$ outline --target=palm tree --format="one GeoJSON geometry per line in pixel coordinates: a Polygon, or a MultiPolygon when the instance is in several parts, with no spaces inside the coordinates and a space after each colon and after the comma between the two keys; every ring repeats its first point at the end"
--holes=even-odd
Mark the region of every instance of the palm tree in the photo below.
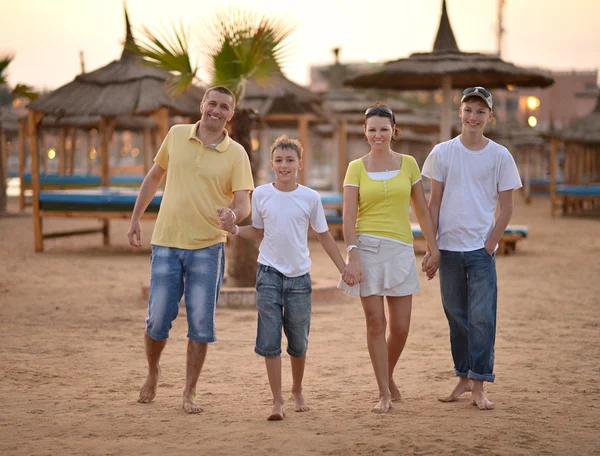
{"type": "MultiPolygon", "coordinates": [[[[200,25],[202,32],[198,38],[206,57],[206,67],[209,77],[208,86],[223,85],[235,94],[238,105],[230,126],[231,137],[241,144],[248,153],[255,178],[258,159],[253,158],[251,142],[252,126],[257,114],[244,106],[244,96],[247,83],[250,79],[259,84],[267,84],[273,76],[281,74],[283,62],[288,55],[288,40],[295,27],[287,24],[283,20],[259,15],[243,10],[237,10],[217,14],[200,25]]],[[[188,35],[181,23],[169,33],[157,34],[146,28],[142,28],[142,39],[135,44],[130,44],[129,48],[144,58],[145,64],[171,72],[173,76],[169,83],[172,93],[183,93],[194,81],[202,82],[198,75],[199,67],[193,64],[190,53],[188,35]]],[[[257,244],[232,237],[228,251],[227,269],[229,284],[235,286],[254,286],[256,269],[257,244]]]]}
{"type": "MultiPolygon", "coordinates": [[[[7,189],[6,174],[7,170],[5,168],[6,164],[4,158],[4,137],[2,134],[0,137],[0,213],[6,213],[7,205],[7,189]]],[[[7,69],[14,57],[12,56],[5,56],[0,59],[0,88],[4,88],[8,85],[7,76],[7,69]]],[[[4,130],[0,123],[0,131],[4,130]]]]}

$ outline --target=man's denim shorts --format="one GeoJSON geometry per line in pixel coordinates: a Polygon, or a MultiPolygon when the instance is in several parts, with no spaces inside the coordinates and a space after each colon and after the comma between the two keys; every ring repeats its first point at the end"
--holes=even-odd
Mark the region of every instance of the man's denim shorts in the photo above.
{"type": "Polygon", "coordinates": [[[256,299],[258,311],[258,324],[255,351],[259,355],[267,357],[274,357],[281,354],[282,329],[284,330],[288,341],[287,352],[290,356],[299,357],[303,356],[307,350],[310,327],[312,286],[309,273],[293,278],[287,277],[274,268],[266,265],[258,264],[256,287],[256,299]]]}
{"type": "Polygon", "coordinates": [[[150,296],[146,321],[146,332],[153,340],[164,340],[168,338],[172,323],[178,315],[180,301],[185,292],[185,302],[188,324],[188,338],[200,343],[207,343],[216,341],[215,326],[215,310],[223,279],[225,261],[224,256],[224,243],[219,243],[202,249],[189,250],[152,245],[150,296]]]}

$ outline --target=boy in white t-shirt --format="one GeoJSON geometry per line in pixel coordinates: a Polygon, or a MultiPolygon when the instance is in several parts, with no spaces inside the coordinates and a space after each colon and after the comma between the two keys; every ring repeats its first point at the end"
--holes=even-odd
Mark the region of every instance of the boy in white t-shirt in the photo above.
{"type": "MultiPolygon", "coordinates": [[[[430,211],[438,237],[438,246],[441,253],[439,267],[440,286],[443,306],[449,323],[451,348],[455,372],[460,381],[450,395],[439,399],[443,402],[455,402],[464,393],[470,391],[472,403],[482,410],[494,408],[494,404],[484,394],[483,381],[494,382],[494,348],[496,329],[497,285],[495,250],[510,220],[513,210],[513,191],[523,186],[513,158],[507,149],[484,136],[484,128],[492,118],[492,96],[484,87],[470,87],[463,92],[459,113],[462,123],[462,134],[449,141],[436,145],[424,163],[422,174],[431,179],[430,211]],[[499,202],[499,212],[495,219],[495,210],[499,202]]],[[[424,259],[424,271],[428,261],[427,254],[424,259]]]]}
{"type": "Polygon", "coordinates": [[[309,223],[315,231],[319,241],[342,275],[343,280],[352,285],[356,282],[345,270],[346,265],[333,238],[329,232],[320,196],[316,191],[296,183],[297,174],[302,165],[302,147],[299,141],[291,139],[284,135],[276,139],[271,148],[271,166],[275,174],[275,182],[256,187],[252,196],[252,226],[234,226],[230,232],[246,239],[260,240],[256,286],[256,300],[258,311],[258,325],[255,352],[265,358],[266,368],[273,397],[273,408],[267,420],[281,420],[284,416],[284,402],[281,389],[281,350],[282,328],[285,332],[288,342],[287,352],[290,356],[293,380],[292,391],[296,412],[309,411],[302,394],[302,385],[310,325],[312,284],[309,272],[311,264],[307,242],[309,223]]]}

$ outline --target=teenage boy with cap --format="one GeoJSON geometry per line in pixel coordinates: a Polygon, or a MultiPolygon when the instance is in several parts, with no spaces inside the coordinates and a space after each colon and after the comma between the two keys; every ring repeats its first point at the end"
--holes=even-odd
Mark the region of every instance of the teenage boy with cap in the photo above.
{"type": "MultiPolygon", "coordinates": [[[[493,97],[484,87],[470,87],[463,92],[459,113],[463,129],[459,136],[435,146],[424,164],[422,174],[431,179],[430,211],[438,238],[438,245],[441,255],[439,266],[440,286],[443,307],[449,324],[451,349],[455,373],[460,379],[450,395],[438,399],[443,402],[455,402],[463,393],[471,391],[471,403],[482,410],[491,409],[495,406],[484,394],[483,382],[494,382],[494,348],[496,329],[497,285],[495,250],[510,220],[513,210],[513,191],[523,186],[513,158],[507,149],[484,136],[484,128],[492,118],[493,97]],[[495,218],[496,207],[499,202],[499,211],[495,218]]],[[[429,257],[427,253],[423,262],[424,272],[429,257]]]]}

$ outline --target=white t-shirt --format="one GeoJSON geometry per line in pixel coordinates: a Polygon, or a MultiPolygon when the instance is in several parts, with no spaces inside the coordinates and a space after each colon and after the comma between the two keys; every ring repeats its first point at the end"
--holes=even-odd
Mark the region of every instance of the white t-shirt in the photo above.
{"type": "Polygon", "coordinates": [[[287,277],[296,277],[306,274],[310,269],[311,263],[307,241],[309,223],[318,234],[328,231],[328,227],[320,196],[316,191],[299,184],[295,190],[288,192],[278,191],[272,183],[258,186],[254,191],[252,197],[252,225],[258,229],[264,229],[264,237],[259,248],[258,262],[276,269],[287,277]]]}
{"type": "Polygon", "coordinates": [[[522,186],[520,176],[513,157],[506,148],[491,140],[481,151],[471,151],[464,146],[459,136],[453,139],[436,145],[424,163],[422,174],[443,184],[444,188],[439,217],[438,236],[438,247],[443,250],[456,251],[471,251],[483,248],[494,226],[496,209],[499,192],[517,189],[522,186]]]}

